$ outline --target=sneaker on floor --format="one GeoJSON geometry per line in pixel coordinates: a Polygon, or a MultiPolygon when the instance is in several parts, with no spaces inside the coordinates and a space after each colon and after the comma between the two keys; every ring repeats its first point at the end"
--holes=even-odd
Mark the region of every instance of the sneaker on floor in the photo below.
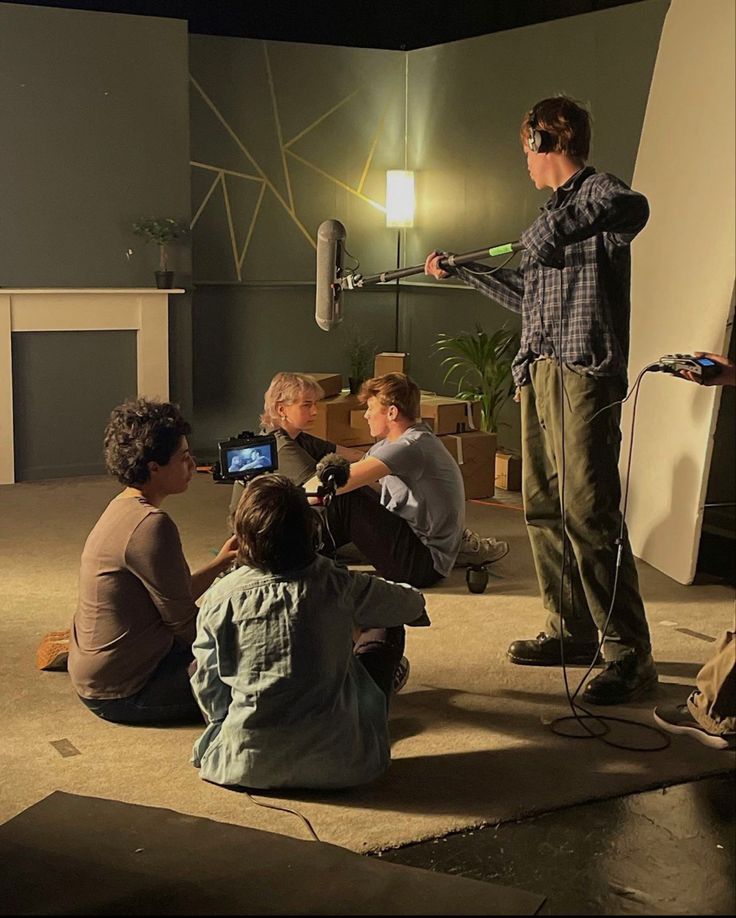
{"type": "Polygon", "coordinates": [[[640,656],[633,652],[626,652],[617,659],[608,663],[606,669],[588,683],[581,699],[587,703],[602,705],[620,704],[639,699],[649,694],[656,689],[658,682],[658,675],[651,655],[640,656]]]}
{"type": "Polygon", "coordinates": [[[394,673],[392,688],[392,693],[395,694],[399,693],[405,686],[408,680],[410,672],[410,663],[406,656],[402,656],[402,657],[398,664],[394,673]]]}
{"type": "Polygon", "coordinates": [[[680,705],[667,707],[661,706],[656,707],[653,712],[654,721],[663,729],[669,733],[687,735],[712,748],[725,749],[736,749],[736,733],[715,734],[708,731],[694,718],[689,709],[686,702],[680,705]]]}
{"type": "Polygon", "coordinates": [[[509,550],[509,546],[507,542],[489,538],[485,538],[466,528],[463,533],[460,549],[455,562],[455,567],[464,567],[495,562],[505,556],[509,550]]]}

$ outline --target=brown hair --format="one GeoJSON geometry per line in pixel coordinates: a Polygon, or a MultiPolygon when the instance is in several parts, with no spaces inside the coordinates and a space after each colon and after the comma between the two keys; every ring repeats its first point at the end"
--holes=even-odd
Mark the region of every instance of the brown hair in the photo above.
{"type": "Polygon", "coordinates": [[[278,573],[301,568],[311,562],[315,555],[315,514],[309,504],[304,490],[282,475],[267,474],[256,477],[247,484],[234,515],[234,528],[237,539],[237,558],[239,562],[262,571],[278,573]]]}
{"type": "Polygon", "coordinates": [[[143,484],[151,478],[148,463],[152,461],[166,466],[178,448],[182,439],[191,433],[190,424],[182,417],[177,406],[167,402],[138,398],[129,399],[112,410],[104,435],[104,454],[107,471],[121,483],[129,486],[143,484]]]}
{"type": "Polygon", "coordinates": [[[591,135],[591,116],[581,103],[567,96],[561,95],[541,100],[524,116],[520,129],[521,143],[526,144],[533,123],[535,129],[545,132],[550,135],[551,145],[547,152],[557,152],[566,154],[573,159],[585,162],[589,154],[591,135]]]}
{"type": "Polygon", "coordinates": [[[366,403],[370,397],[374,397],[385,407],[395,406],[403,416],[413,422],[420,414],[420,392],[418,387],[410,377],[403,373],[391,373],[366,380],[362,385],[359,396],[361,402],[366,403]]]}
{"type": "Polygon", "coordinates": [[[263,427],[267,432],[281,427],[281,420],[278,413],[278,405],[282,403],[288,405],[293,404],[305,394],[311,395],[317,400],[324,398],[324,391],[315,378],[307,374],[288,372],[280,372],[274,376],[264,396],[264,408],[260,420],[263,427]]]}

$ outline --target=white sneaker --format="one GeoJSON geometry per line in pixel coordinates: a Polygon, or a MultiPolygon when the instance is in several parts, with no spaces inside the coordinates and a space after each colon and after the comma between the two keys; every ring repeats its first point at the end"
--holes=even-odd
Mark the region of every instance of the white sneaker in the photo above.
{"type": "Polygon", "coordinates": [[[482,538],[476,533],[466,528],[463,533],[460,549],[455,562],[455,567],[466,567],[472,565],[490,563],[501,559],[509,552],[509,546],[507,542],[490,538],[482,538]]]}

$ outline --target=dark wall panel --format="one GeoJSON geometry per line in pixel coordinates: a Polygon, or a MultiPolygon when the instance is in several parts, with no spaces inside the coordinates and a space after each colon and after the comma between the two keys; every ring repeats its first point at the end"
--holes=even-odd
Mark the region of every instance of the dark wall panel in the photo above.
{"type": "Polygon", "coordinates": [[[66,331],[62,332],[14,332],[12,339],[14,424],[17,480],[32,480],[104,473],[103,434],[112,407],[136,393],[136,333],[132,331],[66,331]]]}
{"type": "MultiPolygon", "coordinates": [[[[171,216],[189,221],[188,149],[189,145],[188,104],[186,76],[188,52],[186,22],[182,21],[0,3],[0,113],[4,137],[0,149],[0,174],[3,178],[3,218],[0,222],[0,285],[7,287],[71,287],[152,286],[157,253],[132,234],[130,223],[141,215],[171,216]]],[[[173,248],[173,264],[183,281],[191,272],[187,245],[173,248]]]]}

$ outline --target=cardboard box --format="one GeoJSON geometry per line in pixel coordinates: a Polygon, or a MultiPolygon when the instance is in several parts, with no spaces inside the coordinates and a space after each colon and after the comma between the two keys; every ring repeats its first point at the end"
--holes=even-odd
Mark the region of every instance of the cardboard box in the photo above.
{"type": "Polygon", "coordinates": [[[315,378],[324,391],[324,397],[326,398],[340,394],[342,390],[342,375],[333,373],[325,373],[305,371],[298,371],[306,373],[315,378]]]}
{"type": "Polygon", "coordinates": [[[317,416],[309,432],[315,436],[335,443],[347,446],[354,446],[372,444],[373,440],[359,429],[351,427],[351,411],[361,408],[357,395],[352,395],[346,392],[317,402],[317,416]]]}
{"type": "Polygon", "coordinates": [[[517,455],[504,451],[497,451],[495,461],[495,482],[497,487],[507,490],[514,491],[521,491],[521,458],[517,455]]]}
{"type": "Polygon", "coordinates": [[[480,402],[472,402],[444,396],[430,395],[422,393],[420,400],[420,416],[438,436],[453,433],[459,433],[480,428],[480,402]]]}
{"type": "Polygon", "coordinates": [[[398,372],[407,373],[408,358],[409,354],[402,352],[381,352],[375,356],[374,363],[374,376],[381,376],[388,373],[394,373],[398,372]]]}
{"type": "Polygon", "coordinates": [[[363,443],[373,443],[374,439],[371,435],[369,425],[365,418],[365,405],[361,405],[360,409],[354,409],[350,411],[350,425],[352,429],[358,431],[360,436],[365,437],[363,443]]]}
{"type": "Polygon", "coordinates": [[[439,438],[458,463],[464,482],[466,499],[474,499],[492,497],[495,491],[494,484],[496,446],[497,435],[479,430],[452,435],[446,435],[439,438]]]}

